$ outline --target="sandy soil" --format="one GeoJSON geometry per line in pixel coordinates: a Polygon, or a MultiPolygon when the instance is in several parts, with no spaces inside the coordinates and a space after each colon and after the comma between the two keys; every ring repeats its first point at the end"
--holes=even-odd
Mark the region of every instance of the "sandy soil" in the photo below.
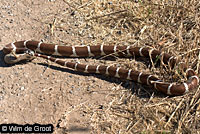
{"type": "MultiPolygon", "coordinates": [[[[12,66],[6,65],[3,61],[3,55],[1,51],[0,70],[0,123],[11,123],[24,124],[28,123],[31,124],[35,123],[44,124],[53,124],[55,128],[55,133],[67,133],[65,132],[74,133],[88,133],[92,132],[91,121],[91,114],[86,111],[82,108],[85,104],[89,109],[91,105],[95,110],[101,110],[105,103],[108,103],[109,98],[105,96],[112,89],[113,84],[90,75],[86,75],[74,73],[69,70],[64,70],[53,65],[51,66],[46,66],[45,61],[40,61],[36,60],[33,62],[43,63],[45,64],[26,63],[28,64],[19,64],[12,66]]],[[[67,41],[72,44],[80,44],[81,37],[73,36],[73,27],[76,27],[73,17],[69,16],[68,20],[69,24],[65,27],[72,30],[72,33],[69,29],[69,34],[64,33],[59,37],[58,36],[54,39],[49,30],[50,25],[53,21],[52,17],[59,13],[61,11],[69,12],[69,7],[63,1],[33,0],[24,0],[20,1],[14,0],[13,1],[1,0],[0,5],[1,10],[0,15],[0,22],[1,26],[0,31],[0,49],[2,49],[5,44],[15,41],[31,39],[38,40],[43,40],[46,42],[51,42],[58,43],[57,37],[67,41]]]]}

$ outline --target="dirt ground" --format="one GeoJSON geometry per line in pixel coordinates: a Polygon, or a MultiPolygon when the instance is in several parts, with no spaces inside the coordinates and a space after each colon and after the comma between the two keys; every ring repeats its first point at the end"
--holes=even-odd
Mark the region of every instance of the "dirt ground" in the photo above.
{"type": "MultiPolygon", "coordinates": [[[[90,133],[194,133],[200,133],[199,92],[199,88],[192,92],[183,96],[171,97],[164,95],[145,86],[132,82],[99,75],[78,73],[42,59],[35,59],[31,62],[13,65],[6,65],[3,60],[3,53],[1,50],[0,57],[0,124],[5,123],[30,124],[38,123],[41,124],[53,124],[54,128],[54,133],[65,133],[69,134],[90,133]]],[[[174,3],[166,2],[168,6],[157,6],[164,3],[146,3],[135,1],[120,0],[104,1],[74,0],[76,1],[62,0],[0,0],[0,50],[8,43],[23,40],[35,40],[58,44],[75,45],[89,44],[93,45],[100,44],[112,44],[129,45],[133,44],[142,45],[146,44],[153,47],[169,52],[174,55],[182,54],[199,47],[199,8],[200,4],[196,1],[190,2],[190,7],[186,6],[187,1],[174,3]],[[196,9],[196,12],[187,12],[187,8],[190,10],[196,9]],[[135,13],[132,17],[129,10],[131,10],[135,13]]],[[[69,58],[65,60],[90,64],[120,65],[127,68],[133,67],[147,72],[152,71],[148,66],[145,66],[129,59],[120,59],[116,58],[115,62],[93,59],[85,59],[69,58]]],[[[188,64],[193,66],[198,71],[198,62],[195,64],[193,59],[198,59],[198,52],[194,52],[186,55],[188,64]]],[[[165,77],[154,70],[157,75],[165,77]]]]}
{"type": "MultiPolygon", "coordinates": [[[[31,124],[35,123],[44,124],[53,124],[55,128],[55,133],[65,133],[65,131],[71,133],[77,133],[79,132],[88,133],[92,132],[91,121],[91,115],[81,107],[86,104],[89,109],[91,105],[96,107],[92,110],[101,110],[101,107],[105,105],[109,99],[105,97],[107,93],[106,88],[111,89],[113,84],[97,78],[88,76],[74,74],[73,72],[62,70],[59,68],[49,67],[42,65],[32,63],[9,66],[5,65],[3,61],[2,52],[1,53],[1,68],[0,81],[1,85],[0,94],[0,123],[11,123],[24,124],[28,123],[31,124]]],[[[54,21],[47,18],[53,16],[60,11],[67,11],[69,7],[61,1],[48,1],[34,0],[12,1],[2,0],[0,3],[1,11],[0,15],[1,29],[1,50],[5,44],[15,41],[31,39],[38,40],[43,40],[47,42],[58,42],[50,34],[48,21],[54,21]]],[[[72,29],[72,33],[60,35],[63,40],[67,40],[70,44],[79,44],[82,39],[76,35],[73,35],[74,19],[69,17],[69,23],[66,28],[72,29]]]]}

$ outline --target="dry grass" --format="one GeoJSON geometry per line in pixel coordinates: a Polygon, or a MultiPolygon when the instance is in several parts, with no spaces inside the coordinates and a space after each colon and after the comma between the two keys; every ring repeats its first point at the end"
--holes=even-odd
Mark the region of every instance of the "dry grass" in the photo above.
{"type": "MultiPolygon", "coordinates": [[[[154,1],[146,0],[78,0],[74,1],[64,0],[66,4],[70,8],[70,12],[60,10],[53,20],[51,27],[52,35],[57,36],[57,31],[61,31],[65,33],[70,30],[65,27],[66,24],[71,24],[74,29],[69,34],[79,39],[81,44],[89,44],[93,45],[100,44],[106,44],[131,45],[140,46],[147,45],[172,54],[180,58],[181,61],[185,62],[199,73],[200,53],[199,55],[200,31],[200,2],[197,0],[181,0],[177,1],[163,0],[156,0],[154,1]],[[75,22],[68,22],[67,17],[72,17],[75,22]]],[[[91,115],[91,124],[95,132],[102,133],[173,133],[200,133],[200,125],[199,88],[192,92],[183,96],[169,97],[153,91],[147,87],[133,83],[131,83],[128,87],[134,86],[135,93],[133,93],[119,85],[113,88],[112,93],[107,95],[113,98],[111,102],[100,111],[95,111],[93,107],[88,108],[85,106],[86,111],[91,115]]],[[[160,69],[150,68],[142,63],[135,62],[135,60],[117,59],[115,65],[120,65],[127,68],[135,68],[144,72],[149,72],[153,73],[167,81],[177,80],[184,77],[178,75],[176,69],[171,71],[171,74],[162,67],[160,69]]],[[[59,41],[67,43],[67,40],[61,40],[59,41]]]]}

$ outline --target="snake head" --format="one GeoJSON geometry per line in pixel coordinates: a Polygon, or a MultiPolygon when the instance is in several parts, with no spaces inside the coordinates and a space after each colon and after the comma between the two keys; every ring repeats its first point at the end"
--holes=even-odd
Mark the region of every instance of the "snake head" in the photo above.
{"type": "Polygon", "coordinates": [[[30,61],[34,59],[34,56],[28,53],[21,54],[17,54],[9,53],[10,54],[6,54],[4,57],[4,59],[5,63],[9,64],[13,64],[17,63],[21,61],[30,61]]]}

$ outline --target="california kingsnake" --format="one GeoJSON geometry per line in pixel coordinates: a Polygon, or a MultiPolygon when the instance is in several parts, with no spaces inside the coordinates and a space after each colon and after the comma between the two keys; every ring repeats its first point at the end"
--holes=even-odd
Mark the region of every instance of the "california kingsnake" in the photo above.
{"type": "Polygon", "coordinates": [[[60,59],[45,55],[41,55],[43,54],[54,55],[72,57],[86,57],[101,56],[105,55],[114,54],[120,57],[135,56],[141,56],[154,59],[160,58],[161,62],[173,68],[177,62],[176,57],[170,56],[169,54],[160,52],[160,51],[147,47],[120,46],[107,46],[103,45],[91,46],[82,46],[78,47],[70,46],[60,46],[36,41],[32,41],[26,40],[28,41],[20,41],[11,43],[7,45],[2,49],[5,55],[4,59],[7,64],[13,64],[20,61],[25,59],[30,60],[34,57],[40,57],[44,58],[61,65],[81,72],[90,73],[104,74],[115,77],[124,79],[133,80],[133,81],[152,86],[159,91],[169,95],[181,95],[197,87],[199,83],[199,79],[197,75],[194,70],[189,68],[187,69],[185,64],[182,64],[182,68],[186,73],[187,81],[180,83],[168,83],[164,82],[153,75],[147,74],[130,69],[129,70],[117,67],[100,65],[87,65],[76,63],[64,61],[60,59]],[[13,60],[13,55],[15,57],[13,60]],[[30,51],[27,53],[25,52],[30,51]]]}

